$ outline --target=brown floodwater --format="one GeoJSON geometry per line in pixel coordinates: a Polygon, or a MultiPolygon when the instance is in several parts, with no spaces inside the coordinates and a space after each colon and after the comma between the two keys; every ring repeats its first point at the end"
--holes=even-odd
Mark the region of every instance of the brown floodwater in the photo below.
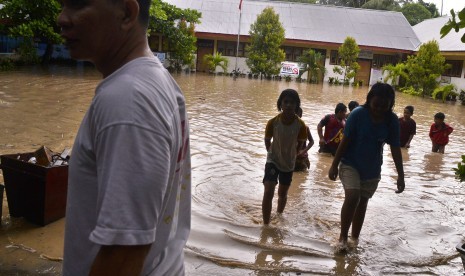
{"type": "MultiPolygon", "coordinates": [[[[339,214],[343,199],[343,190],[339,180],[331,182],[326,175],[333,157],[318,153],[316,145],[309,151],[310,171],[295,173],[289,192],[287,206],[283,216],[273,219],[270,227],[261,227],[262,178],[266,154],[263,138],[266,121],[277,114],[276,101],[281,90],[294,87],[301,96],[304,120],[309,126],[314,138],[318,137],[316,127],[320,119],[326,114],[333,112],[338,101],[347,104],[351,99],[364,103],[368,87],[359,88],[240,78],[236,80],[228,76],[197,74],[174,74],[186,97],[191,127],[192,162],[193,166],[192,231],[186,247],[186,271],[188,275],[444,275],[458,275],[464,270],[454,246],[465,239],[465,196],[464,185],[455,179],[453,170],[465,149],[465,106],[396,93],[395,113],[401,114],[405,105],[415,106],[414,118],[417,123],[417,133],[408,150],[403,149],[406,189],[403,194],[395,194],[395,167],[386,145],[381,179],[377,193],[370,202],[359,243],[345,255],[334,254],[334,246],[339,234],[339,214]],[[446,121],[455,128],[445,154],[432,153],[428,132],[435,113],[440,111],[446,113],[446,121]]],[[[33,151],[44,144],[56,152],[72,146],[75,135],[101,76],[92,68],[56,66],[45,69],[39,67],[0,73],[0,155],[33,151]]],[[[42,227],[36,226],[22,219],[8,217],[7,199],[4,197],[2,225],[0,229],[0,275],[55,275],[61,272],[64,219],[42,227]]]]}

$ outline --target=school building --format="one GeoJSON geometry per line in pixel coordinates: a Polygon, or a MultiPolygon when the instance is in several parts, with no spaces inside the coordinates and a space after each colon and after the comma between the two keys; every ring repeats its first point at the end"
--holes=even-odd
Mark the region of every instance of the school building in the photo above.
{"type": "MultiPolygon", "coordinates": [[[[206,71],[207,67],[203,63],[203,56],[217,51],[229,59],[228,72],[232,71],[236,64],[236,51],[240,20],[240,41],[238,53],[237,66],[241,71],[245,72],[249,70],[245,62],[245,46],[249,39],[250,26],[256,21],[258,15],[267,7],[273,7],[275,12],[279,14],[280,20],[285,30],[285,40],[283,44],[283,48],[286,54],[286,61],[295,62],[305,49],[313,49],[324,54],[327,72],[324,77],[325,82],[331,77],[338,77],[342,80],[342,76],[333,73],[333,67],[339,63],[338,49],[348,35],[355,39],[361,50],[358,60],[361,67],[355,79],[362,80],[364,85],[375,83],[382,78],[381,67],[389,63],[394,64],[405,59],[417,49],[421,42],[402,13],[398,12],[296,3],[273,1],[242,0],[242,14],[240,19],[239,0],[164,0],[180,8],[196,9],[202,13],[201,23],[196,25],[197,48],[196,71],[206,71]]],[[[155,41],[160,38],[154,36],[155,41]]]]}
{"type": "Polygon", "coordinates": [[[451,65],[451,68],[446,71],[441,78],[441,82],[454,84],[458,88],[458,92],[461,89],[465,90],[465,72],[464,68],[465,52],[465,43],[461,43],[461,38],[465,33],[465,29],[461,29],[458,33],[453,30],[446,36],[441,39],[440,30],[447,22],[451,18],[448,16],[426,20],[414,26],[413,28],[421,43],[425,43],[434,39],[438,42],[440,51],[445,58],[447,63],[451,65]]]}

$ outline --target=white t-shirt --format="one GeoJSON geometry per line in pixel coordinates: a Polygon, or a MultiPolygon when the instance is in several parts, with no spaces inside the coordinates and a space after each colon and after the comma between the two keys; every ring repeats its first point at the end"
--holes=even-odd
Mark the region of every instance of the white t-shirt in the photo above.
{"type": "Polygon", "coordinates": [[[183,250],[190,231],[191,193],[191,170],[189,144],[189,130],[184,98],[180,88],[157,59],[144,57],[136,59],[128,63],[103,80],[97,87],[93,100],[82,122],[75,141],[70,161],[65,236],[63,275],[87,275],[101,245],[136,245],[153,244],[144,264],[143,275],[184,275],[184,259],[183,250]]]}

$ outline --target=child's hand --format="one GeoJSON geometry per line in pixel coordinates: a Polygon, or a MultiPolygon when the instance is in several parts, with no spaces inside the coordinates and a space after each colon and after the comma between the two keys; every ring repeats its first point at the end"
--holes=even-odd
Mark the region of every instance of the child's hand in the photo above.
{"type": "Polygon", "coordinates": [[[404,178],[398,178],[397,183],[397,191],[394,192],[398,193],[402,193],[404,191],[405,187],[405,185],[404,178]]]}
{"type": "Polygon", "coordinates": [[[331,166],[329,170],[328,175],[329,179],[335,181],[338,175],[338,170],[337,166],[331,166]]]}

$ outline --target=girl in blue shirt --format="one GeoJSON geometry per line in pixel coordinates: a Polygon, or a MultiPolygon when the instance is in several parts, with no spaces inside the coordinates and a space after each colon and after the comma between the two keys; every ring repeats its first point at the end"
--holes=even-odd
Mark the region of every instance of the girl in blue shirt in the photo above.
{"type": "Polygon", "coordinates": [[[328,174],[330,180],[336,180],[338,173],[344,187],[345,193],[345,199],[341,211],[341,230],[339,240],[339,250],[347,250],[348,231],[352,224],[351,239],[358,240],[364,220],[368,202],[376,191],[381,174],[381,167],[383,160],[383,147],[385,143],[389,144],[398,175],[396,193],[401,193],[405,188],[403,167],[400,146],[399,125],[397,116],[392,111],[395,101],[395,94],[393,89],[390,85],[382,83],[374,84],[367,95],[365,104],[351,112],[345,126],[343,139],[340,143],[328,174]]]}

